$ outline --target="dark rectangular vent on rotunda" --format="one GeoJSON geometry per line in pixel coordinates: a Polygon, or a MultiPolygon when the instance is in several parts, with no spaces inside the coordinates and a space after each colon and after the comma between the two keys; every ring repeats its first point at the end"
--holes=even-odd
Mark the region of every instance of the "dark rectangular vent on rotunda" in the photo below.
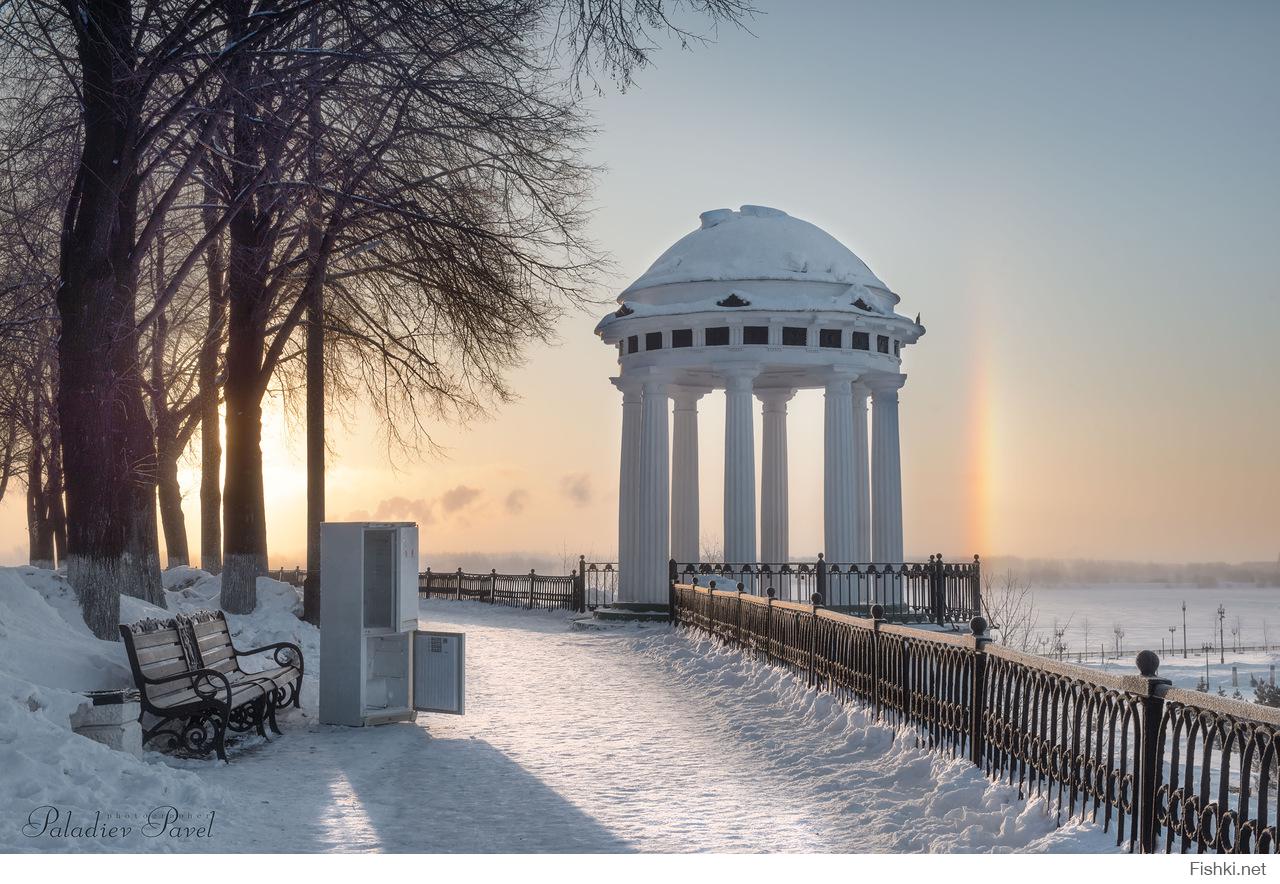
{"type": "Polygon", "coordinates": [[[649,351],[662,349],[662,332],[651,332],[646,334],[646,350],[649,351]]]}
{"type": "Polygon", "coordinates": [[[889,354],[889,337],[884,335],[879,335],[877,338],[877,349],[879,353],[885,354],[889,354]]]}
{"type": "Polygon", "coordinates": [[[627,338],[627,353],[632,354],[636,353],[638,349],[638,336],[632,335],[627,338]]]}
{"type": "Polygon", "coordinates": [[[841,329],[821,329],[819,335],[819,341],[820,347],[827,348],[841,348],[841,329]]]}
{"type": "Polygon", "coordinates": [[[869,333],[864,332],[855,331],[851,333],[851,348],[861,350],[869,350],[869,333]]]}
{"type": "Polygon", "coordinates": [[[786,346],[807,346],[807,329],[800,327],[784,327],[782,331],[782,343],[786,346]]]}
{"type": "Polygon", "coordinates": [[[692,347],[693,341],[693,333],[692,329],[674,329],[672,332],[672,340],[671,344],[672,348],[681,348],[692,347]]]}
{"type": "Polygon", "coordinates": [[[744,344],[749,345],[767,345],[769,342],[769,328],[766,326],[745,326],[743,329],[743,336],[744,344]]]}
{"type": "Polygon", "coordinates": [[[711,327],[706,329],[705,334],[705,342],[706,346],[727,346],[729,343],[729,327],[711,327]]]}

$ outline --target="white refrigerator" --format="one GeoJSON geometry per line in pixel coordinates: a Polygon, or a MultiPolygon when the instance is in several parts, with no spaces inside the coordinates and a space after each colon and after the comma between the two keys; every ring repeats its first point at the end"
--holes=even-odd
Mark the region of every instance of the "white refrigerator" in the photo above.
{"type": "Polygon", "coordinates": [[[414,720],[419,711],[463,714],[465,701],[465,634],[418,629],[418,529],[415,523],[363,522],[325,522],[321,528],[321,576],[320,719],[322,723],[359,726],[414,720]]]}

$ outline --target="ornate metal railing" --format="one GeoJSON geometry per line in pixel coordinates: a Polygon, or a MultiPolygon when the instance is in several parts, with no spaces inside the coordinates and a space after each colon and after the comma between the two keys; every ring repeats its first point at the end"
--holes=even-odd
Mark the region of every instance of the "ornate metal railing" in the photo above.
{"type": "Polygon", "coordinates": [[[533,569],[527,574],[500,574],[495,570],[488,573],[468,573],[458,569],[452,572],[438,572],[429,569],[419,574],[419,594],[424,597],[434,597],[478,601],[490,604],[530,609],[581,611],[580,584],[576,572],[568,576],[558,575],[538,575],[533,569]]]}
{"type": "Polygon", "coordinates": [[[865,618],[824,608],[818,596],[809,604],[676,582],[671,589],[672,616],[679,625],[700,629],[760,657],[787,666],[818,687],[869,705],[880,718],[912,731],[921,745],[972,761],[992,779],[1015,785],[1022,797],[1041,796],[1057,816],[1091,819],[1115,834],[1116,844],[1138,852],[1274,853],[1280,851],[1280,710],[1174,688],[1158,675],[1159,657],[1149,650],[1139,653],[1137,675],[1121,676],[1014,651],[987,639],[985,620],[975,617],[966,636],[889,623],[877,604],[865,618]]]}
{"type": "Polygon", "coordinates": [[[582,606],[579,610],[590,610],[611,605],[617,601],[619,569],[618,564],[613,562],[588,562],[580,555],[578,568],[575,573],[581,576],[581,590],[582,606]]]}
{"type": "Polygon", "coordinates": [[[951,563],[932,555],[927,563],[873,564],[829,564],[820,553],[816,562],[731,564],[727,563],[674,563],[672,579],[689,583],[695,578],[704,585],[713,578],[723,588],[741,587],[749,595],[764,597],[771,588],[778,600],[807,602],[816,591],[827,601],[827,608],[867,617],[873,605],[881,605],[888,620],[899,622],[924,622],[945,623],[966,622],[981,613],[981,573],[978,555],[971,562],[951,563]]]}

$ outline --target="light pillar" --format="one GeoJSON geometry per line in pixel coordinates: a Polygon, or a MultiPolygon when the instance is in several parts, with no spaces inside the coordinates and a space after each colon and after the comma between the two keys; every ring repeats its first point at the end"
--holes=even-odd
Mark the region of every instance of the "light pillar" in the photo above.
{"type": "Polygon", "coordinates": [[[789,515],[787,405],[796,392],[791,389],[756,390],[756,396],[762,401],[763,423],[760,517],[760,538],[761,560],[766,563],[785,563],[789,561],[789,515]]]}
{"type": "Polygon", "coordinates": [[[739,565],[756,562],[756,507],[752,397],[754,370],[743,369],[726,372],[726,405],[724,479],[724,553],[726,563],[739,565]]]}
{"type": "Polygon", "coordinates": [[[698,404],[704,392],[677,388],[674,394],[674,415],[671,487],[671,557],[681,564],[700,562],[698,404]]]}
{"type": "Polygon", "coordinates": [[[856,509],[854,459],[852,378],[836,374],[828,380],[825,386],[824,409],[824,549],[826,562],[844,564],[854,561],[854,546],[856,509]]]}
{"type": "Polygon", "coordinates": [[[636,560],[637,582],[630,585],[630,591],[619,600],[624,604],[649,605],[667,605],[668,600],[669,520],[670,473],[669,468],[669,402],[667,381],[651,378],[644,381],[640,438],[638,494],[639,499],[636,560]]]}
{"type": "Polygon", "coordinates": [[[853,466],[855,479],[854,484],[856,503],[854,549],[854,562],[865,563],[872,561],[871,528],[871,483],[869,469],[869,430],[867,408],[869,388],[859,380],[853,384],[853,466]]]}

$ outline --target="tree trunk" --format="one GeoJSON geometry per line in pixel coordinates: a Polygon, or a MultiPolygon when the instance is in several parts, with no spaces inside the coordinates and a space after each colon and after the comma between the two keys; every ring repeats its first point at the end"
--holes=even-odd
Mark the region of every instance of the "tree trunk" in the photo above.
{"type": "Polygon", "coordinates": [[[162,436],[158,443],[158,492],[159,510],[165,542],[168,568],[190,565],[189,549],[178,476],[179,453],[172,441],[162,436]]]}
{"type": "Polygon", "coordinates": [[[250,613],[256,605],[256,577],[265,571],[267,562],[266,529],[261,443],[261,401],[265,391],[261,376],[267,316],[265,273],[266,258],[259,244],[257,226],[245,218],[231,222],[228,286],[229,311],[225,385],[226,417],[226,473],[223,494],[224,558],[222,580],[222,608],[233,613],[250,613]]]}
{"type": "MultiPolygon", "coordinates": [[[[265,510],[261,446],[261,402],[266,390],[262,369],[270,303],[266,277],[271,255],[269,228],[259,215],[256,200],[250,198],[234,213],[228,226],[229,237],[227,286],[228,330],[224,392],[226,405],[226,471],[223,495],[224,554],[221,597],[223,609],[233,613],[250,613],[256,606],[256,577],[267,569],[265,510]]],[[[231,143],[235,161],[232,167],[232,190],[238,194],[253,186],[253,170],[264,161],[250,65],[240,56],[229,66],[228,79],[238,87],[232,100],[231,143]]]]}
{"type": "Polygon", "coordinates": [[[66,513],[63,498],[63,482],[59,435],[56,424],[51,424],[50,431],[51,444],[48,461],[45,491],[47,511],[54,542],[54,561],[55,567],[65,564],[67,552],[67,532],[66,513]]]}
{"type": "Polygon", "coordinates": [[[240,360],[253,357],[255,365],[261,351],[262,339],[258,336],[255,350],[252,330],[237,329],[237,307],[233,299],[229,330],[228,373],[225,389],[227,406],[226,425],[226,478],[223,497],[224,556],[222,578],[222,608],[233,613],[251,613],[256,606],[256,579],[266,568],[265,513],[261,445],[261,405],[256,372],[245,378],[246,372],[233,369],[240,360]]]}
{"type": "MultiPolygon", "coordinates": [[[[198,371],[199,394],[201,405],[201,479],[200,494],[201,516],[201,568],[213,575],[222,571],[221,490],[222,447],[220,423],[218,365],[226,319],[225,272],[221,239],[210,244],[206,254],[206,263],[209,295],[206,337],[199,356],[198,371]]],[[[216,194],[212,187],[205,186],[205,225],[208,230],[216,223],[216,194]]]]}
{"type": "MultiPolygon", "coordinates": [[[[167,348],[168,318],[163,309],[155,319],[151,344],[151,384],[152,410],[155,417],[155,430],[157,454],[157,483],[159,512],[164,534],[168,568],[189,565],[189,554],[186,528],[181,503],[181,493],[178,481],[178,460],[185,446],[185,438],[181,437],[178,417],[171,408],[168,399],[168,380],[165,375],[164,355],[167,348]]],[[[163,249],[164,239],[159,239],[157,249],[158,276],[163,279],[164,268],[163,249]]]]}
{"type": "Polygon", "coordinates": [[[54,569],[53,532],[48,516],[47,500],[44,488],[44,459],[42,455],[42,435],[38,390],[34,412],[34,425],[36,432],[31,442],[28,460],[27,489],[27,512],[29,551],[29,564],[36,568],[54,569]]]}
{"type": "MultiPolygon", "coordinates": [[[[320,621],[321,581],[320,567],[321,555],[320,544],[321,526],[325,517],[325,475],[324,300],[325,258],[322,254],[321,206],[318,193],[313,193],[308,210],[308,253],[311,272],[304,297],[306,302],[306,459],[307,481],[307,573],[303,588],[303,620],[318,625],[320,621]]],[[[320,169],[315,147],[322,124],[319,94],[311,95],[308,112],[312,145],[308,155],[308,174],[313,184],[318,184],[320,169]]],[[[321,46],[321,30],[317,16],[312,35],[312,45],[321,46]]]]}
{"type": "Polygon", "coordinates": [[[120,592],[146,592],[147,540],[154,551],[155,533],[138,523],[145,499],[154,499],[155,441],[143,406],[135,314],[135,281],[131,255],[135,233],[138,184],[131,134],[137,131],[140,101],[134,67],[132,6],[129,0],[106,0],[74,7],[85,20],[77,46],[82,82],[83,143],[80,164],[64,218],[57,303],[60,320],[58,409],[62,441],[68,527],[67,577],[78,597],[86,624],[99,638],[117,639],[120,592]]]}

